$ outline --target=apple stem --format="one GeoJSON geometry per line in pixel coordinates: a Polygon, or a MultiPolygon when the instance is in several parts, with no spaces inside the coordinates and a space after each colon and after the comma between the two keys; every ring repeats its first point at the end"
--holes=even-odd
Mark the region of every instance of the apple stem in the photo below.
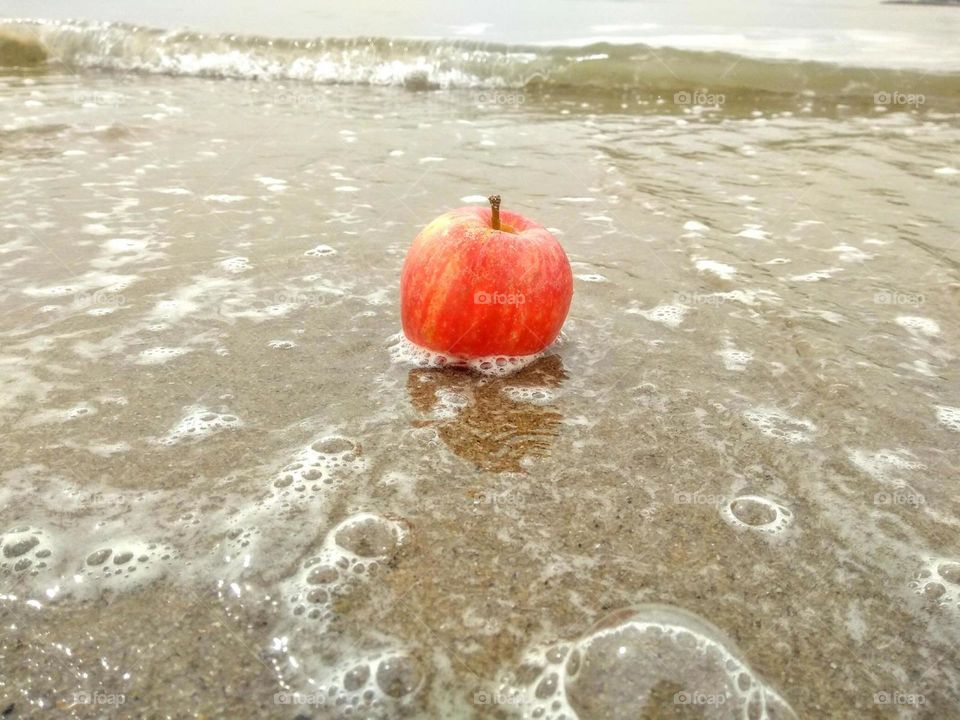
{"type": "Polygon", "coordinates": [[[493,230],[501,230],[500,215],[500,207],[501,199],[499,195],[491,195],[488,199],[491,205],[492,211],[492,217],[491,219],[493,230]]]}

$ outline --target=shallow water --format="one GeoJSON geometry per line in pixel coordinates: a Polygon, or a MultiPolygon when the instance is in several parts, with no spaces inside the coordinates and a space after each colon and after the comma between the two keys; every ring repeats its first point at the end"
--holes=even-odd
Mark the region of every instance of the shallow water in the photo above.
{"type": "Polygon", "coordinates": [[[0,292],[6,311],[0,319],[0,624],[0,709],[26,718],[54,705],[70,717],[343,717],[792,717],[949,717],[960,714],[960,550],[956,468],[959,425],[957,193],[960,126],[949,97],[900,111],[853,98],[737,94],[714,109],[658,102],[651,94],[525,88],[518,103],[492,102],[475,88],[445,91],[59,70],[7,72],[0,95],[0,292]],[[545,357],[509,378],[494,378],[396,363],[397,285],[405,248],[434,216],[497,191],[508,206],[554,229],[573,263],[576,296],[562,339],[545,357]]]}

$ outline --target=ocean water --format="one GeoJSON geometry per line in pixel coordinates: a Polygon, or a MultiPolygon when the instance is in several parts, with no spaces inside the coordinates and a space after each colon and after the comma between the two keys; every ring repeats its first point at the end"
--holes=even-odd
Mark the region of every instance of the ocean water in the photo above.
{"type": "Polygon", "coordinates": [[[0,565],[0,710],[5,717],[548,718],[948,718],[960,716],[960,396],[957,350],[960,333],[960,71],[956,8],[864,3],[672,6],[625,2],[517,3],[487,11],[462,3],[322,8],[237,4],[117,5],[11,2],[0,37],[0,565]],[[483,374],[426,365],[399,337],[398,276],[408,243],[434,216],[491,195],[553,230],[571,258],[576,291],[563,336],[544,356],[515,371],[483,374]]]}

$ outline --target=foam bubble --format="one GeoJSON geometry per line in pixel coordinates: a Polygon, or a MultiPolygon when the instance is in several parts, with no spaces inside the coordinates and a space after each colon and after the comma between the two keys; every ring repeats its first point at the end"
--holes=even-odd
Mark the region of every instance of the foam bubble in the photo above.
{"type": "Polygon", "coordinates": [[[554,393],[550,388],[534,386],[530,387],[526,386],[521,387],[515,386],[504,386],[501,391],[510,399],[519,402],[527,402],[535,404],[546,404],[551,402],[554,398],[554,393]]]}
{"type": "Polygon", "coordinates": [[[682,305],[668,304],[661,304],[649,310],[644,310],[632,308],[625,311],[630,314],[638,314],[653,322],[660,323],[672,328],[679,328],[690,308],[682,305]]]}
{"type": "Polygon", "coordinates": [[[0,535],[0,575],[25,575],[36,576],[51,566],[55,558],[53,541],[45,529],[29,526],[17,526],[0,535]]]}
{"type": "Polygon", "coordinates": [[[741,372],[745,370],[747,365],[753,360],[753,354],[747,351],[743,351],[732,347],[727,348],[716,352],[721,358],[724,366],[726,370],[731,371],[741,372]]]}
{"type": "Polygon", "coordinates": [[[268,347],[275,349],[279,349],[283,350],[290,349],[296,347],[296,343],[292,341],[286,340],[273,340],[268,342],[268,347]]]}
{"type": "Polygon", "coordinates": [[[170,446],[185,441],[198,440],[210,435],[226,430],[238,428],[243,424],[239,418],[232,414],[212,412],[203,407],[192,406],[185,408],[186,414],[168,433],[167,435],[159,440],[160,444],[170,446]]]}
{"type": "Polygon", "coordinates": [[[337,252],[333,247],[325,244],[320,244],[311,249],[304,252],[304,256],[315,257],[319,257],[331,255],[337,252]]]}
{"type": "Polygon", "coordinates": [[[918,574],[917,578],[908,585],[918,594],[934,599],[940,607],[949,607],[955,610],[960,609],[960,560],[941,557],[930,557],[925,560],[924,567],[918,574]]]}
{"type": "Polygon", "coordinates": [[[447,367],[468,369],[483,375],[497,377],[506,377],[523,369],[545,355],[545,352],[524,356],[488,356],[468,359],[449,354],[436,352],[417,346],[400,333],[389,339],[394,343],[388,348],[392,361],[399,364],[410,364],[425,368],[442,368],[447,367]]]}
{"type": "Polygon", "coordinates": [[[347,518],[329,531],[319,552],[305,561],[297,572],[281,584],[283,594],[293,617],[316,623],[321,628],[332,620],[335,613],[335,599],[349,595],[365,584],[399,549],[406,536],[406,528],[399,522],[368,512],[361,512],[347,518]]]}
{"type": "Polygon", "coordinates": [[[882,449],[872,453],[865,450],[851,450],[848,456],[852,464],[860,470],[878,482],[889,484],[903,485],[904,483],[896,477],[897,471],[924,469],[924,464],[914,461],[908,451],[900,450],[882,449]]]}
{"type": "Polygon", "coordinates": [[[707,620],[675,607],[660,605],[645,605],[612,613],[576,642],[558,644],[528,653],[523,666],[540,670],[532,682],[522,688],[506,686],[503,703],[523,705],[526,717],[548,720],[587,718],[626,720],[641,716],[660,717],[688,704],[698,717],[716,720],[735,717],[767,720],[796,717],[789,705],[760,679],[745,662],[733,642],[707,620]],[[669,695],[660,691],[667,686],[669,695]]]}
{"type": "Polygon", "coordinates": [[[608,279],[604,276],[600,274],[578,274],[574,277],[584,282],[597,283],[601,283],[608,282],[608,279]]]}
{"type": "Polygon", "coordinates": [[[146,365],[152,365],[163,364],[174,358],[187,354],[190,350],[189,348],[177,347],[166,347],[160,346],[147,349],[140,352],[135,364],[146,365]]]}
{"type": "Polygon", "coordinates": [[[73,574],[74,585],[67,588],[77,594],[96,595],[106,590],[121,591],[136,589],[156,580],[165,575],[170,566],[180,558],[179,552],[172,546],[166,543],[149,541],[134,537],[105,539],[89,546],[81,552],[82,561],[73,574]]]}
{"type": "Polygon", "coordinates": [[[780,410],[770,407],[757,407],[744,412],[744,417],[761,431],[766,436],[784,440],[791,443],[809,442],[812,438],[812,434],[816,431],[816,426],[809,420],[795,418],[780,410]]]}
{"type": "Polygon", "coordinates": [[[744,495],[733,498],[722,507],[722,515],[730,524],[736,527],[773,535],[781,533],[792,524],[794,517],[792,511],[782,505],[763,497],[754,495],[744,495]]]}
{"type": "Polygon", "coordinates": [[[701,222],[693,220],[689,220],[684,223],[683,228],[684,230],[694,232],[706,232],[710,230],[709,226],[701,222]]]}
{"type": "Polygon", "coordinates": [[[251,266],[247,257],[236,256],[225,259],[219,263],[220,265],[225,271],[236,274],[244,272],[250,269],[251,266]]]}
{"type": "Polygon", "coordinates": [[[361,473],[367,468],[367,461],[362,455],[362,449],[360,445],[349,438],[339,435],[325,435],[296,453],[291,462],[282,468],[274,477],[272,483],[272,492],[275,500],[289,500],[300,502],[325,496],[328,488],[333,485],[338,475],[361,473]]]}

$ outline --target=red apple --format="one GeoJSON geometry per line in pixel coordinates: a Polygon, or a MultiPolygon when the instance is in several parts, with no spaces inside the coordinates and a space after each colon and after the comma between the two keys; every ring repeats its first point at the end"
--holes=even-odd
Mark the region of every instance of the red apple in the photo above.
{"type": "Polygon", "coordinates": [[[550,345],[557,338],[569,309],[573,293],[570,263],[560,244],[544,227],[516,213],[499,210],[500,196],[490,197],[491,207],[464,207],[445,213],[426,226],[414,240],[405,259],[400,282],[402,328],[409,341],[430,350],[468,359],[494,355],[517,356],[535,354],[550,345]]]}

